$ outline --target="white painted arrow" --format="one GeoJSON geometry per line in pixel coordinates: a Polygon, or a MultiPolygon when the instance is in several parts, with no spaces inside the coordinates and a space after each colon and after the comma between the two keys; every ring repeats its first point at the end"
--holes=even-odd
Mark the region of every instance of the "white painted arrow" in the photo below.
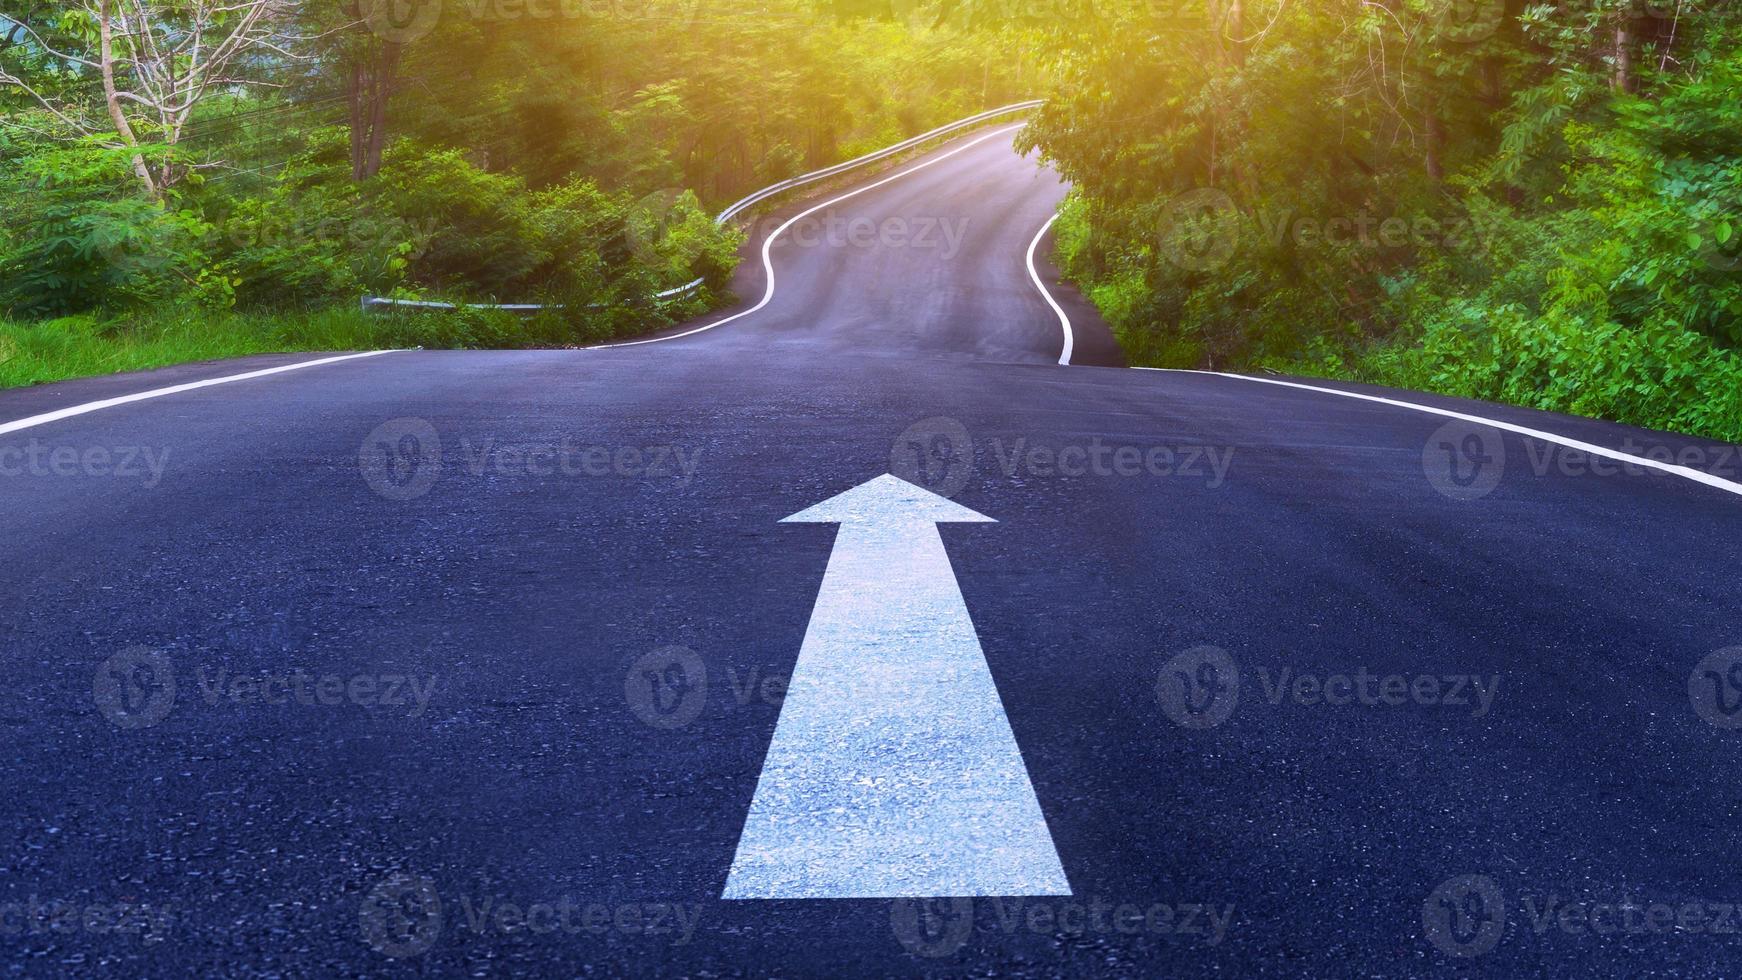
{"type": "Polygon", "coordinates": [[[1069,895],[1070,889],[935,523],[988,522],[992,519],[886,474],[785,519],[790,522],[841,523],[723,894],[726,899],[1069,895]]]}

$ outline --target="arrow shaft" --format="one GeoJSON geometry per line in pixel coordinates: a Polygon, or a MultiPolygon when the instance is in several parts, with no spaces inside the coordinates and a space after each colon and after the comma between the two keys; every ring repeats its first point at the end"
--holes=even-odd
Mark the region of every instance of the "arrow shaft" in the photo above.
{"type": "Polygon", "coordinates": [[[929,521],[843,524],[828,565],[726,887],[725,898],[864,897],[1069,894],[1069,889],[939,533],[929,521]]]}
{"type": "Polygon", "coordinates": [[[921,694],[956,677],[960,650],[970,646],[979,654],[977,637],[936,525],[928,523],[874,525],[842,525],[807,630],[796,672],[819,690],[863,690],[862,671],[874,671],[904,693],[921,694]]]}

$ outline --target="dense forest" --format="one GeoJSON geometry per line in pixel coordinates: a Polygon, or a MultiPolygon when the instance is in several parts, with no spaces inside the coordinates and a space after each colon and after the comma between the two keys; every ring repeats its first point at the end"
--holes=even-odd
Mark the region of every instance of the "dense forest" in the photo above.
{"type": "Polygon", "coordinates": [[[1106,315],[1134,363],[1327,375],[1455,393],[1742,440],[1742,12],[1711,0],[783,0],[736,6],[684,0],[8,0],[0,35],[0,384],[251,350],[396,344],[511,346],[586,342],[670,323],[719,301],[740,238],[708,217],[743,192],[998,104],[1042,95],[1050,101],[1022,136],[1075,185],[1059,225],[1059,263],[1106,315]],[[355,312],[363,295],[558,304],[534,319],[477,314],[369,319],[355,312]],[[654,293],[699,275],[708,288],[683,302],[654,303],[654,293]]]}
{"type": "Polygon", "coordinates": [[[1076,185],[1061,226],[1061,256],[1141,364],[1321,374],[1434,390],[1742,440],[1742,68],[1742,11],[1708,0],[1561,0],[1552,4],[1506,0],[1214,0],[1209,4],[1161,0],[1061,62],[1049,104],[1026,133],[1076,185]]]}

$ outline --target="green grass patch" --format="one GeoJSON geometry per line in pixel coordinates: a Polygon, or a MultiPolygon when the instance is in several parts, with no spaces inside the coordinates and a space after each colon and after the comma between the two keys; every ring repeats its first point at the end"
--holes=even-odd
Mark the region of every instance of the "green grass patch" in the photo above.
{"type": "Polygon", "coordinates": [[[650,310],[594,311],[578,318],[550,312],[529,318],[490,310],[405,313],[364,313],[353,307],[270,313],[214,312],[192,308],[122,316],[81,315],[36,322],[0,321],[0,387],[15,387],[72,378],[155,368],[184,363],[265,353],[375,350],[384,348],[515,349],[580,346],[641,332],[672,321],[650,310]]]}

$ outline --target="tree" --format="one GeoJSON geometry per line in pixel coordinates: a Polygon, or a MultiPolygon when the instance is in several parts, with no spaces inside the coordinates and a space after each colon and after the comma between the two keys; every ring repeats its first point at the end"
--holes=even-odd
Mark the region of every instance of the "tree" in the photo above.
{"type": "Polygon", "coordinates": [[[279,87],[266,79],[262,68],[305,60],[295,49],[305,39],[294,34],[296,6],[289,0],[80,0],[49,25],[37,21],[48,13],[40,8],[3,21],[13,42],[0,50],[0,87],[21,92],[54,120],[66,138],[98,138],[104,146],[131,151],[131,167],[146,196],[157,200],[189,172],[175,152],[200,102],[214,94],[249,87],[279,87]]]}
{"type": "Polygon", "coordinates": [[[348,8],[357,27],[344,54],[346,99],[349,115],[350,150],[353,180],[360,181],[379,173],[387,132],[387,110],[398,81],[397,77],[403,46],[397,39],[382,36],[382,32],[362,29],[368,21],[364,7],[382,6],[382,0],[352,0],[348,8]]]}

